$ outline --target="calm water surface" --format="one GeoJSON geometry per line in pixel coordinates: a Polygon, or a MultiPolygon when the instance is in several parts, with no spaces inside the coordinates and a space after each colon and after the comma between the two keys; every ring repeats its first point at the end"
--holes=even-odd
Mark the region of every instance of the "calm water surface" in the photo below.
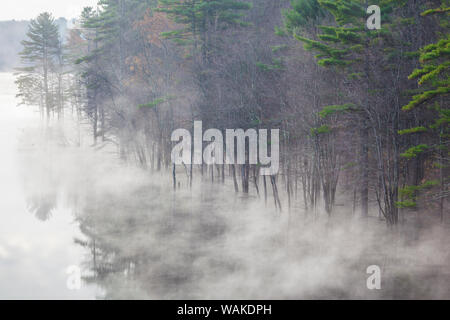
{"type": "Polygon", "coordinates": [[[32,127],[38,132],[37,124],[39,123],[38,115],[32,108],[24,106],[16,107],[14,76],[9,73],[0,73],[0,144],[1,148],[0,169],[0,299],[51,299],[55,298],[64,299],[94,299],[99,291],[93,286],[85,286],[80,290],[72,291],[68,289],[66,284],[67,278],[66,270],[69,265],[81,265],[84,259],[85,250],[73,242],[75,237],[79,236],[80,231],[70,210],[62,207],[53,208],[51,217],[43,221],[33,214],[33,210],[27,202],[24,190],[23,164],[21,159],[27,156],[27,149],[22,148],[18,141],[23,140],[25,131],[32,127]]]}
{"type": "Polygon", "coordinates": [[[176,193],[172,191],[170,175],[149,172],[120,162],[115,149],[107,145],[92,146],[89,136],[79,135],[66,118],[64,130],[53,127],[44,130],[36,113],[31,107],[16,107],[14,80],[12,74],[2,73],[0,77],[0,238],[0,299],[96,299],[216,299],[403,298],[450,298],[450,253],[448,249],[449,233],[444,225],[419,233],[410,228],[397,235],[387,230],[384,223],[375,219],[368,225],[351,218],[348,208],[343,207],[334,219],[315,220],[305,216],[300,201],[289,211],[278,212],[255,195],[247,197],[235,193],[231,183],[225,185],[208,183],[197,175],[192,191],[187,186],[186,172],[179,172],[177,181],[182,185],[176,193]],[[366,267],[375,264],[382,268],[382,290],[368,291],[366,285],[366,267]],[[79,266],[83,276],[83,288],[74,291],[68,290],[66,269],[70,266],[79,266]],[[79,136],[85,140],[78,147],[79,136]]]}

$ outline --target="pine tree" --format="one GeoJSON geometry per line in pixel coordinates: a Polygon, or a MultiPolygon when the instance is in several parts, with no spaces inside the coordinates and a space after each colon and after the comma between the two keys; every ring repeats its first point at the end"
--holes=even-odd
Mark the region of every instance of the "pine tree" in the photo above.
{"type": "MultiPolygon", "coordinates": [[[[424,141],[408,148],[402,155],[405,159],[413,159],[426,153],[437,160],[435,164],[439,171],[439,181],[433,180],[422,181],[419,185],[406,186],[401,190],[404,200],[397,203],[401,207],[415,207],[417,198],[419,192],[439,184],[440,188],[440,194],[434,197],[439,200],[441,219],[443,221],[443,202],[446,195],[446,186],[448,178],[449,159],[450,113],[448,95],[450,91],[450,63],[448,59],[450,52],[450,35],[444,32],[440,34],[439,40],[420,49],[419,62],[421,66],[415,70],[409,77],[410,80],[417,79],[420,89],[420,93],[414,96],[412,100],[402,108],[406,113],[414,110],[420,114],[420,122],[418,126],[399,131],[400,135],[420,135],[424,141]],[[427,144],[427,140],[431,142],[431,145],[427,144]],[[433,116],[427,116],[431,112],[433,116]]],[[[421,16],[437,15],[442,28],[448,28],[448,17],[450,13],[449,1],[443,0],[439,8],[430,9],[423,12],[421,16]]]]}
{"type": "Polygon", "coordinates": [[[105,141],[105,118],[109,112],[103,104],[97,103],[104,98],[112,99],[114,104],[115,95],[123,94],[130,74],[126,64],[128,58],[135,55],[136,45],[138,32],[135,28],[135,22],[143,17],[148,7],[155,6],[155,0],[100,0],[98,4],[97,10],[88,7],[83,10],[81,17],[81,27],[83,36],[87,43],[87,51],[85,55],[77,59],[76,63],[86,83],[87,99],[86,111],[93,125],[94,144],[99,136],[105,141]]]}
{"type": "MultiPolygon", "coordinates": [[[[364,50],[367,40],[365,26],[365,13],[363,5],[359,1],[345,0],[331,1],[309,0],[291,0],[292,10],[284,10],[284,17],[285,31],[305,44],[305,49],[317,52],[316,58],[318,65],[333,70],[338,74],[355,75],[364,75],[364,50]],[[330,16],[334,18],[336,24],[330,25],[320,25],[330,16]]],[[[368,129],[363,119],[361,133],[361,153],[360,157],[361,173],[361,203],[363,217],[368,214],[368,193],[367,164],[368,152],[367,145],[368,129]]],[[[343,105],[336,105],[325,107],[323,114],[320,118],[325,119],[325,114],[351,110],[355,109],[353,104],[347,103],[343,105]]],[[[315,132],[321,132],[320,130],[328,126],[319,124],[315,132]]],[[[320,134],[314,134],[315,139],[319,138],[320,134]]]]}
{"type": "Polygon", "coordinates": [[[50,88],[50,80],[51,73],[59,62],[59,57],[61,57],[61,46],[59,36],[58,28],[51,14],[46,12],[41,14],[35,19],[30,22],[29,29],[26,35],[27,39],[22,42],[23,50],[20,54],[21,60],[24,66],[17,69],[17,78],[16,83],[19,89],[18,97],[21,98],[21,104],[35,105],[39,105],[43,117],[45,113],[48,121],[54,105],[50,88]]]}
{"type": "Polygon", "coordinates": [[[207,61],[210,53],[212,38],[212,32],[224,29],[230,26],[245,25],[242,19],[242,12],[251,8],[251,3],[232,0],[160,0],[158,10],[167,13],[172,20],[182,26],[172,31],[163,33],[165,37],[172,40],[181,45],[193,45],[195,55],[199,49],[202,54],[203,61],[207,61]]]}
{"type": "Polygon", "coordinates": [[[398,211],[395,204],[398,198],[398,188],[399,180],[398,167],[399,157],[396,153],[400,143],[395,130],[389,140],[393,140],[394,146],[394,156],[386,160],[383,151],[386,146],[382,137],[384,125],[380,125],[380,119],[389,119],[389,123],[398,123],[392,118],[398,118],[400,111],[400,104],[393,110],[380,110],[370,104],[371,92],[381,92],[389,90],[389,86],[381,84],[374,76],[373,66],[380,65],[387,71],[400,67],[388,63],[389,59],[386,52],[398,45],[394,36],[395,32],[392,26],[392,11],[404,5],[405,1],[394,1],[390,0],[372,1],[370,5],[379,5],[382,10],[382,30],[369,30],[366,25],[368,16],[366,10],[368,5],[367,1],[357,0],[296,0],[291,2],[294,9],[284,12],[285,20],[285,30],[298,40],[304,43],[306,49],[317,53],[316,57],[318,65],[329,69],[342,76],[344,82],[359,90],[363,93],[364,99],[353,100],[350,98],[342,105],[325,106],[323,113],[328,114],[352,111],[358,119],[360,130],[360,155],[358,161],[360,165],[360,187],[361,209],[363,217],[368,215],[369,190],[369,141],[371,131],[375,137],[374,150],[377,161],[377,167],[376,171],[379,176],[379,184],[376,194],[380,209],[386,218],[389,224],[396,224],[398,219],[398,211]],[[311,21],[318,25],[313,30],[306,28],[311,21]],[[396,170],[384,170],[386,161],[393,162],[387,165],[396,170]],[[389,117],[383,116],[386,112],[393,115],[389,117]],[[329,18],[335,20],[329,24],[329,18]]]}

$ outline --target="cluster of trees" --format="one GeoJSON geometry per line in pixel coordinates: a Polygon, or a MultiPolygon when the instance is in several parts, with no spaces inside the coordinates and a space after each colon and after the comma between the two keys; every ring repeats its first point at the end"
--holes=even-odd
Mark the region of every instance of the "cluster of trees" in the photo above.
{"type": "Polygon", "coordinates": [[[448,28],[449,0],[391,0],[273,0],[100,0],[96,8],[85,8],[63,46],[50,14],[44,13],[31,23],[21,56],[26,64],[17,80],[23,103],[39,105],[48,119],[56,112],[61,120],[64,110],[70,110],[81,121],[89,121],[95,143],[112,143],[117,145],[121,157],[152,171],[173,169],[174,179],[177,170],[170,161],[172,131],[178,128],[192,129],[194,120],[202,120],[205,127],[221,129],[232,128],[281,129],[281,169],[276,177],[258,177],[258,165],[191,166],[182,168],[187,178],[186,187],[192,186],[194,175],[220,183],[232,182],[236,192],[253,193],[264,198],[273,197],[276,208],[281,210],[301,204],[307,213],[315,213],[322,205],[327,214],[333,214],[338,196],[352,201],[354,213],[359,208],[363,216],[368,216],[371,202],[390,226],[400,222],[400,210],[406,212],[426,207],[443,219],[448,195],[449,141],[449,41],[448,28]],[[381,7],[381,30],[368,30],[366,9],[370,4],[381,7]]]}
{"type": "Polygon", "coordinates": [[[64,111],[67,83],[68,79],[67,75],[68,69],[66,64],[65,55],[63,48],[63,40],[60,33],[60,24],[66,24],[65,18],[55,21],[50,13],[43,13],[30,22],[26,35],[26,39],[21,42],[23,49],[19,54],[22,63],[21,67],[16,68],[16,81],[19,91],[18,98],[20,98],[20,104],[33,105],[39,106],[41,117],[49,120],[52,117],[56,116],[60,119],[64,116],[64,111]]]}

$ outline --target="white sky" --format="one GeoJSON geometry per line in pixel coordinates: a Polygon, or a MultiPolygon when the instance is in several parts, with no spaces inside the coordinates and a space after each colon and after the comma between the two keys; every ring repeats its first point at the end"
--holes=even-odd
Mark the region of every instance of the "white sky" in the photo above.
{"type": "Polygon", "coordinates": [[[5,20],[28,20],[35,17],[42,12],[49,11],[55,18],[64,17],[68,19],[78,17],[83,7],[88,6],[95,6],[98,0],[0,0],[0,21],[5,20]]]}

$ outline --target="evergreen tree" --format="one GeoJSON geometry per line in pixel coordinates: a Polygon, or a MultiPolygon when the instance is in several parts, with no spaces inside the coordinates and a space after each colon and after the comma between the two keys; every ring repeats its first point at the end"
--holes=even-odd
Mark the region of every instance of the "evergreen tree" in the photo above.
{"type": "MultiPolygon", "coordinates": [[[[400,143],[397,132],[401,104],[397,104],[392,110],[384,110],[370,100],[374,100],[373,93],[378,93],[386,99],[386,104],[390,103],[387,93],[392,88],[386,83],[380,83],[376,66],[390,72],[401,71],[400,64],[395,64],[390,61],[389,52],[395,52],[400,45],[395,38],[395,29],[391,13],[404,5],[406,1],[394,1],[390,0],[372,1],[370,5],[379,5],[382,10],[382,30],[369,30],[366,25],[368,17],[366,13],[367,1],[355,0],[297,0],[292,1],[293,9],[285,13],[285,29],[297,39],[305,44],[305,49],[317,52],[316,58],[318,65],[329,69],[342,76],[344,82],[351,88],[356,88],[363,95],[356,100],[349,96],[344,104],[337,104],[324,107],[323,114],[332,114],[351,111],[356,115],[360,128],[360,155],[358,161],[360,165],[360,192],[362,215],[368,216],[369,190],[369,149],[371,132],[374,138],[374,151],[377,164],[375,169],[379,178],[376,194],[379,206],[389,224],[396,224],[398,220],[398,211],[395,203],[398,198],[399,172],[399,156],[398,151],[400,143]],[[307,28],[308,21],[317,21],[324,16],[321,22],[327,25],[318,25],[313,31],[307,28]],[[388,147],[392,148],[393,156],[386,159],[383,149],[388,147]],[[389,137],[385,137],[384,127],[393,124],[393,131],[388,133],[389,137]],[[327,22],[329,18],[334,19],[332,23],[327,22]],[[395,170],[384,170],[385,166],[395,170]],[[382,125],[382,121],[388,122],[382,125]]],[[[398,94],[400,91],[400,84],[396,83],[398,94]]]]}
{"type": "MultiPolygon", "coordinates": [[[[425,153],[437,160],[435,164],[439,171],[439,180],[432,180],[422,181],[418,184],[407,186],[401,189],[404,200],[397,203],[401,207],[415,207],[418,193],[435,185],[440,184],[440,194],[434,197],[439,200],[441,219],[443,221],[443,202],[447,191],[449,161],[450,113],[448,95],[450,91],[450,63],[448,59],[450,52],[450,35],[442,31],[437,42],[427,45],[420,49],[419,61],[421,66],[410,75],[408,79],[417,79],[420,87],[420,93],[414,96],[412,100],[402,108],[406,112],[418,111],[420,123],[414,127],[402,130],[398,133],[405,135],[420,135],[424,141],[408,148],[402,155],[405,159],[414,159],[425,153]]],[[[448,28],[448,18],[450,9],[448,0],[443,0],[439,8],[430,9],[423,12],[422,16],[434,15],[438,17],[441,27],[448,28]]]]}
{"type": "Polygon", "coordinates": [[[212,32],[224,29],[229,26],[246,25],[242,20],[242,11],[247,10],[251,8],[251,3],[233,0],[186,0],[159,0],[160,5],[158,10],[166,13],[177,23],[182,26],[175,30],[162,34],[166,37],[182,45],[192,44],[197,54],[197,48],[201,50],[203,61],[207,61],[212,40],[212,32]]]}
{"type": "MultiPolygon", "coordinates": [[[[84,56],[77,59],[76,63],[86,83],[87,97],[86,111],[93,125],[94,143],[99,136],[105,141],[105,119],[111,111],[98,101],[110,98],[114,106],[116,104],[115,99],[116,95],[122,95],[128,81],[131,75],[126,63],[128,58],[135,55],[138,32],[135,27],[135,22],[143,17],[147,9],[155,5],[155,0],[100,0],[98,4],[97,10],[88,7],[83,10],[81,17],[81,24],[83,36],[87,43],[87,51],[84,56]]],[[[115,115],[121,114],[122,110],[115,110],[115,115]]],[[[118,109],[125,109],[125,106],[117,105],[118,109]]]]}
{"type": "Polygon", "coordinates": [[[19,89],[18,97],[21,98],[21,103],[24,104],[40,105],[41,115],[46,114],[48,120],[54,105],[50,88],[51,73],[59,62],[59,57],[61,57],[61,46],[59,36],[58,27],[50,13],[45,12],[41,14],[35,19],[30,22],[29,29],[26,35],[27,39],[22,42],[23,50],[20,54],[21,59],[24,66],[17,69],[17,78],[16,83],[19,89]]]}
{"type": "MultiPolygon", "coordinates": [[[[305,49],[319,52],[316,56],[319,66],[330,68],[337,73],[343,73],[347,75],[364,76],[364,47],[367,41],[365,26],[365,13],[363,5],[359,1],[347,0],[330,1],[310,0],[291,0],[292,10],[284,10],[285,24],[285,30],[295,38],[305,44],[305,49]],[[321,25],[330,15],[335,21],[336,25],[321,25]]],[[[368,212],[368,174],[367,164],[368,152],[367,145],[368,129],[363,118],[361,132],[361,153],[359,161],[361,168],[361,197],[362,213],[365,217],[368,212]]],[[[353,108],[353,104],[347,103],[343,105],[335,104],[324,109],[327,113],[334,113],[338,111],[347,111],[353,108]]],[[[319,123],[316,133],[325,127],[319,123]]]]}

